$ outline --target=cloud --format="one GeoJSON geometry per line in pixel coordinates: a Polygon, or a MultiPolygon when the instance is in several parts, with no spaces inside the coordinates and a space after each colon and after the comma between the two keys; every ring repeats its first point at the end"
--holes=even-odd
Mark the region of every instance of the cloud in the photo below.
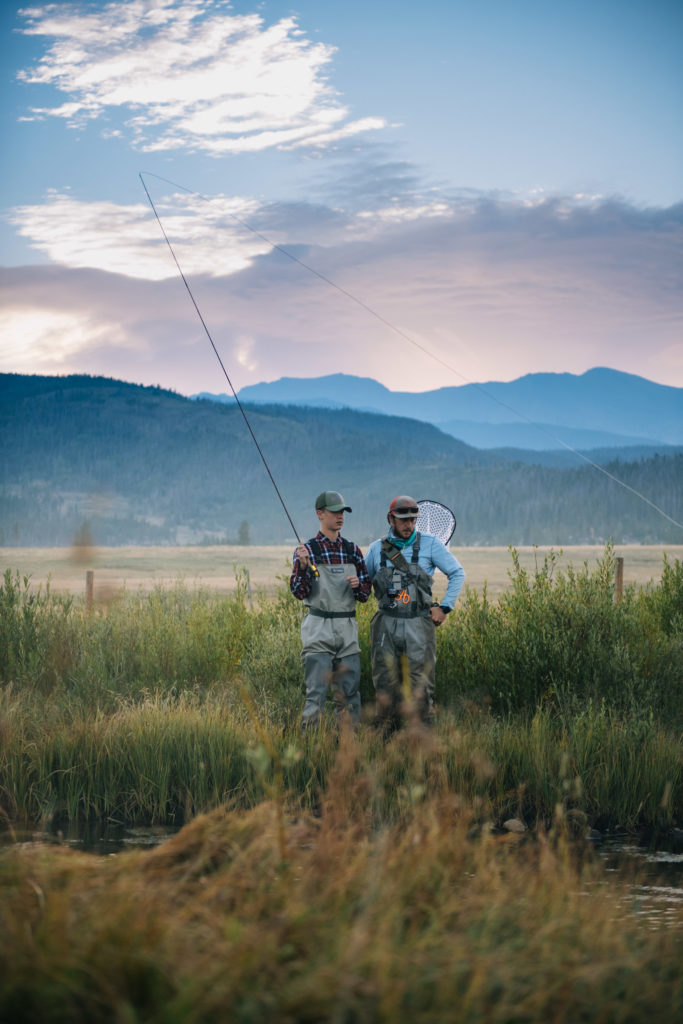
{"type": "MultiPolygon", "coordinates": [[[[594,365],[606,365],[683,387],[681,283],[683,207],[643,210],[615,200],[538,199],[532,203],[481,196],[447,200],[448,211],[416,210],[401,196],[409,217],[362,217],[363,210],[346,211],[302,204],[259,206],[251,212],[265,232],[315,272],[311,273],[274,247],[247,259],[242,269],[226,274],[203,272],[191,286],[235,387],[281,376],[309,376],[340,371],[376,378],[394,389],[419,390],[472,380],[511,379],[533,370],[582,372],[594,365]]],[[[77,316],[94,331],[90,340],[76,333],[65,367],[174,387],[184,392],[226,390],[218,366],[179,279],[144,280],[118,274],[61,267],[33,267],[5,272],[4,305],[77,316]],[[105,343],[100,327],[110,322],[113,340],[105,343]]],[[[209,231],[196,227],[197,244],[208,248],[209,231]]],[[[184,244],[191,249],[189,228],[180,217],[184,244]]]]}
{"type": "MultiPolygon", "coordinates": [[[[42,309],[15,308],[0,311],[0,329],[3,339],[3,345],[0,351],[0,371],[32,373],[36,365],[42,366],[42,372],[62,372],[72,358],[78,358],[86,347],[98,344],[106,339],[108,343],[126,347],[126,336],[109,321],[98,323],[93,317],[75,310],[66,312],[48,308],[42,309]]],[[[136,347],[133,339],[128,339],[128,348],[136,347]]]]}
{"type": "MultiPolygon", "coordinates": [[[[22,236],[29,239],[32,246],[56,263],[75,268],[90,268],[152,280],[176,277],[178,272],[150,205],[142,203],[125,206],[106,201],[80,202],[68,193],[50,193],[46,203],[14,208],[7,217],[22,236]]],[[[255,256],[271,251],[272,245],[240,225],[239,221],[256,215],[260,205],[252,200],[219,196],[212,203],[203,202],[200,197],[175,194],[154,202],[183,271],[189,274],[228,275],[246,268],[255,256]]]]}
{"type": "MultiPolygon", "coordinates": [[[[242,271],[277,245],[290,246],[293,253],[311,245],[334,246],[351,239],[368,240],[388,225],[434,218],[451,218],[454,207],[445,200],[424,201],[419,197],[394,197],[394,203],[379,209],[363,209],[347,212],[320,204],[300,203],[266,203],[235,196],[176,193],[153,199],[159,218],[184,274],[224,277],[242,271]]],[[[108,201],[80,201],[66,192],[50,191],[44,203],[15,207],[5,217],[32,246],[55,263],[75,268],[90,268],[150,280],[176,277],[178,271],[153,212],[147,203],[123,205],[108,201]]]]}
{"type": "Polygon", "coordinates": [[[228,5],[217,0],[123,0],[95,10],[72,4],[52,4],[22,11],[27,23],[22,32],[55,40],[35,66],[19,73],[23,83],[52,86],[68,98],[64,103],[50,107],[32,107],[32,118],[58,117],[75,126],[122,112],[137,147],[145,151],[188,150],[214,154],[254,152],[272,148],[325,147],[356,134],[383,128],[387,122],[377,116],[350,120],[348,111],[324,76],[335,48],[308,40],[293,18],[285,18],[267,27],[260,16],[227,14],[228,5]]]}

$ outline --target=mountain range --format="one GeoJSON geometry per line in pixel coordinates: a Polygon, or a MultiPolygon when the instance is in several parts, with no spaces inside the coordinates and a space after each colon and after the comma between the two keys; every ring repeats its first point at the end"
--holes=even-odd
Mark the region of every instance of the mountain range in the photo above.
{"type": "MultiPolygon", "coordinates": [[[[683,444],[683,390],[608,368],[594,368],[581,375],[550,373],[529,374],[512,381],[445,387],[425,392],[393,392],[373,379],[341,374],[312,378],[283,378],[242,388],[238,393],[239,401],[254,404],[285,404],[335,409],[346,408],[410,418],[430,423],[471,446],[484,449],[516,448],[528,451],[559,450],[569,447],[587,451],[596,449],[683,444]]],[[[195,396],[228,403],[235,400],[231,395],[205,393],[195,396]]]]}
{"type": "Polygon", "coordinates": [[[0,546],[63,546],[87,536],[100,545],[231,543],[246,539],[255,544],[294,543],[296,533],[308,537],[317,529],[313,500],[321,490],[340,490],[353,509],[344,533],[365,545],[385,530],[387,504],[398,492],[442,501],[457,513],[456,545],[598,543],[611,537],[617,542],[681,543],[681,528],[656,512],[649,501],[679,522],[683,519],[683,454],[673,454],[607,461],[603,472],[568,452],[574,463],[566,469],[544,461],[548,453],[524,453],[537,462],[527,465],[517,452],[501,453],[477,449],[420,420],[344,408],[250,404],[242,406],[248,425],[236,403],[194,400],[167,390],[98,377],[78,376],[48,377],[0,373],[0,546]],[[270,479],[253,438],[267,461],[270,479]]]}

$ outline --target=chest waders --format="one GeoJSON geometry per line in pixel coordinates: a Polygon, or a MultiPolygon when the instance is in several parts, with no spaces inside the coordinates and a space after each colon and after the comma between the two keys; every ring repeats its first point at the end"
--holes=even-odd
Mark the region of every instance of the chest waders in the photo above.
{"type": "Polygon", "coordinates": [[[306,698],[302,721],[303,728],[319,723],[328,691],[331,685],[337,717],[350,717],[352,724],[357,724],[360,716],[360,651],[356,618],[356,603],[355,592],[348,582],[349,577],[358,575],[353,560],[354,546],[342,537],[342,542],[348,562],[336,566],[324,563],[320,544],[314,538],[308,542],[314,556],[319,574],[312,582],[310,595],[303,602],[309,609],[301,624],[302,658],[305,672],[306,698]]]}
{"type": "Polygon", "coordinates": [[[376,691],[378,718],[394,726],[401,720],[401,705],[409,706],[412,701],[422,721],[429,721],[432,715],[436,656],[435,627],[430,614],[432,603],[432,577],[418,564],[421,536],[418,532],[413,545],[411,561],[407,562],[402,552],[385,538],[381,544],[380,566],[372,582],[379,608],[371,623],[373,685],[376,691]]]}

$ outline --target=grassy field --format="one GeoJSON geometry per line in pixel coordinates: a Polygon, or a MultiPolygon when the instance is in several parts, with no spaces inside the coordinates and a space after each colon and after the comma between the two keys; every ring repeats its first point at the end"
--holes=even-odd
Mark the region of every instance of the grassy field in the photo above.
{"type": "MultiPolygon", "coordinates": [[[[180,582],[150,591],[126,590],[116,600],[87,609],[81,597],[34,590],[7,569],[0,592],[0,746],[0,814],[37,820],[53,814],[158,821],[207,810],[240,792],[248,807],[264,797],[245,789],[251,746],[265,744],[258,730],[268,729],[286,749],[298,742],[302,699],[301,624],[303,609],[283,584],[273,596],[262,593],[250,601],[244,584],[230,595],[180,582]]],[[[680,757],[683,594],[683,563],[665,562],[660,585],[648,588],[627,587],[618,603],[614,597],[614,555],[607,549],[595,568],[562,571],[550,555],[535,572],[527,572],[514,552],[511,590],[494,603],[470,589],[438,632],[435,698],[442,720],[446,754],[436,773],[454,778],[454,791],[468,800],[486,800],[506,815],[521,807],[530,819],[552,820],[559,793],[581,780],[573,805],[591,822],[660,828],[682,820],[680,757]],[[460,770],[467,734],[478,753],[460,770]],[[478,763],[497,768],[479,772],[478,763]]],[[[375,606],[372,600],[358,608],[363,719],[372,722],[374,697],[370,668],[370,625],[375,606]]],[[[293,790],[310,810],[326,774],[319,755],[297,759],[293,790]]]]}
{"type": "MultiPolygon", "coordinates": [[[[189,547],[43,548],[0,548],[0,574],[8,568],[29,576],[34,585],[49,583],[53,592],[79,594],[84,592],[86,570],[94,571],[95,600],[105,600],[123,588],[147,592],[159,585],[169,585],[181,578],[189,586],[204,584],[221,594],[235,592],[238,569],[248,570],[251,588],[272,593],[280,577],[289,573],[292,550],[290,546],[194,546],[189,547]]],[[[453,548],[452,552],[466,568],[468,586],[480,592],[486,583],[489,598],[495,598],[510,588],[509,570],[513,567],[509,551],[506,547],[476,548],[453,548]]],[[[624,586],[634,582],[639,586],[660,581],[664,552],[671,559],[683,560],[683,545],[620,545],[615,547],[615,556],[624,558],[624,586]]],[[[566,546],[558,564],[563,569],[570,565],[579,568],[585,563],[592,568],[604,552],[604,546],[566,546]]],[[[550,549],[546,547],[517,548],[522,567],[533,573],[550,549]]],[[[445,578],[437,573],[434,596],[440,597],[445,590],[445,578]]]]}
{"type": "Polygon", "coordinates": [[[277,580],[288,572],[285,548],[183,549],[6,552],[8,564],[76,595],[32,587],[8,568],[0,588],[0,813],[11,840],[0,854],[0,1021],[31,1024],[210,1024],[416,1022],[467,1024],[626,1024],[679,1019],[683,1013],[683,908],[669,882],[607,867],[592,845],[611,830],[674,840],[683,821],[681,726],[683,567],[674,548],[664,564],[661,549],[571,549],[559,560],[542,552],[458,551],[476,588],[486,580],[496,602],[472,588],[437,634],[437,724],[425,730],[407,699],[404,728],[389,738],[374,728],[368,640],[373,601],[358,610],[365,715],[357,734],[335,727],[330,708],[319,731],[301,733],[300,605],[277,580]],[[186,823],[177,835],[155,849],[97,858],[54,842],[23,843],[11,826],[37,822],[43,835],[65,821],[186,823]],[[89,567],[113,595],[126,582],[117,599],[86,607],[81,584],[89,567]],[[614,553],[627,559],[623,600],[614,601],[614,553]],[[666,912],[650,912],[646,893],[667,898],[666,912]],[[270,587],[250,601],[241,567],[249,570],[253,589],[270,587]],[[654,587],[627,586],[661,579],[654,587]]]}

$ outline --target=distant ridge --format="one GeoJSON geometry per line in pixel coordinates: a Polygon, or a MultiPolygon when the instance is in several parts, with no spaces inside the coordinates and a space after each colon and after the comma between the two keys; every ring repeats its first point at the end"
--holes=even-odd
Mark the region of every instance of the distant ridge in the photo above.
{"type": "MultiPolygon", "coordinates": [[[[528,374],[510,382],[491,382],[440,388],[426,392],[394,392],[372,379],[339,373],[315,378],[286,378],[244,387],[238,393],[240,401],[256,404],[276,404],[331,408],[347,408],[409,417],[429,423],[472,446],[489,449],[507,447],[543,451],[563,448],[563,444],[584,449],[683,444],[683,389],[663,385],[613,369],[598,367],[579,375],[551,373],[528,374]]],[[[204,393],[197,397],[230,402],[233,396],[204,393]]]]}
{"type": "MultiPolygon", "coordinates": [[[[294,536],[235,402],[195,401],[168,390],[82,375],[43,377],[0,373],[0,547],[64,546],[86,536],[99,545],[233,543],[246,533],[253,544],[294,543],[294,536]]],[[[681,543],[681,529],[661,516],[632,492],[643,494],[680,523],[683,518],[683,455],[637,448],[634,460],[614,462],[615,448],[603,453],[608,465],[631,492],[569,452],[489,452],[470,447],[426,422],[364,411],[275,404],[249,404],[248,417],[290,512],[302,535],[310,536],[318,526],[312,506],[315,495],[325,489],[339,489],[355,510],[348,521],[349,535],[364,546],[385,531],[387,501],[401,491],[440,500],[455,510],[458,523],[454,545],[601,543],[611,537],[618,543],[681,543]]]]}

